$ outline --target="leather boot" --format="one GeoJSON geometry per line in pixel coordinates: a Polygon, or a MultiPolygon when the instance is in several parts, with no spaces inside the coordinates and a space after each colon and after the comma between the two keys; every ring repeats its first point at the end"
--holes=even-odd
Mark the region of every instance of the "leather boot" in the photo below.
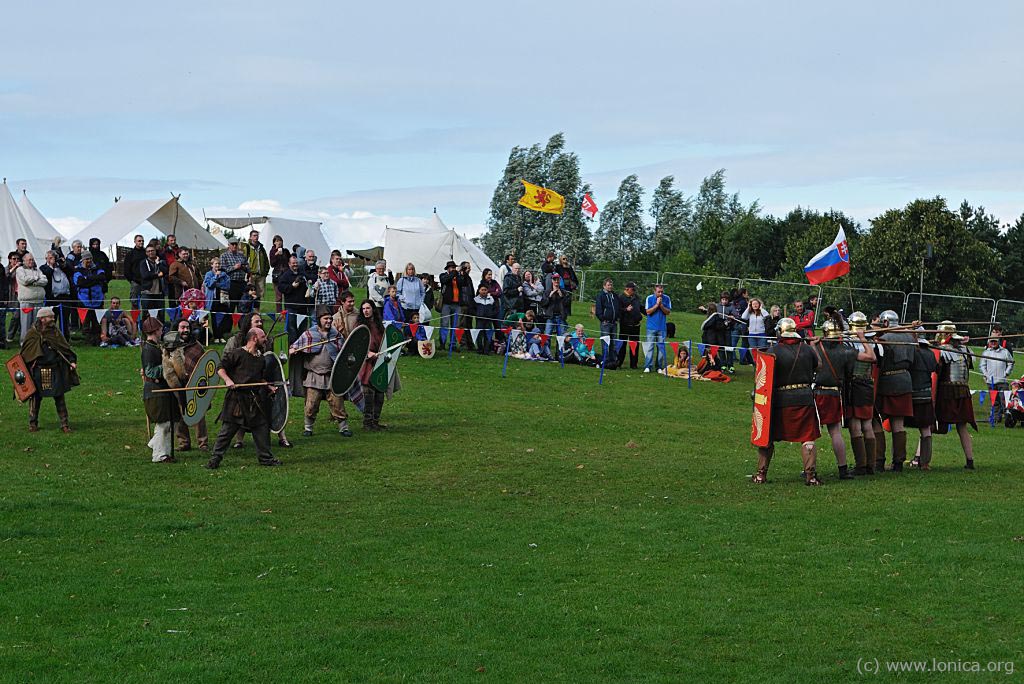
{"type": "Polygon", "coordinates": [[[805,480],[805,484],[809,486],[817,486],[823,483],[816,477],[816,451],[813,447],[809,449],[801,444],[801,451],[805,480]]]}
{"type": "Polygon", "coordinates": [[[886,452],[886,440],[884,430],[883,432],[875,436],[874,470],[877,472],[885,472],[886,452]]]}
{"type": "Polygon", "coordinates": [[[892,465],[892,470],[898,472],[903,471],[903,465],[906,459],[906,455],[907,433],[904,431],[892,433],[893,444],[892,465]]]}
{"type": "Polygon", "coordinates": [[[865,440],[863,436],[851,437],[851,447],[855,457],[855,464],[854,475],[867,475],[867,457],[865,449],[865,440]]]}
{"type": "Polygon", "coordinates": [[[932,455],[932,437],[930,434],[929,436],[921,438],[920,447],[920,458],[919,456],[920,468],[923,470],[930,470],[930,463],[932,455]]]}
{"type": "Polygon", "coordinates": [[[757,469],[753,481],[756,483],[762,483],[766,482],[768,468],[773,455],[773,448],[769,448],[767,449],[758,449],[758,458],[757,469]]]}
{"type": "Polygon", "coordinates": [[[862,437],[864,444],[865,455],[864,474],[873,476],[874,472],[875,438],[862,437]]]}

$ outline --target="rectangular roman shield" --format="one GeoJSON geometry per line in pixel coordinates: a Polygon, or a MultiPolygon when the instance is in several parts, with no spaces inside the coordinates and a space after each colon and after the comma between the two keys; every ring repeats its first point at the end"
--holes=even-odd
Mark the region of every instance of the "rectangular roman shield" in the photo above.
{"type": "Polygon", "coordinates": [[[754,349],[755,369],[755,383],[753,395],[753,408],[751,442],[754,446],[767,447],[771,445],[771,410],[773,391],[775,356],[754,349]]]}
{"type": "Polygon", "coordinates": [[[37,391],[31,375],[20,353],[15,355],[5,363],[8,372],[11,378],[16,398],[23,403],[37,391]]]}

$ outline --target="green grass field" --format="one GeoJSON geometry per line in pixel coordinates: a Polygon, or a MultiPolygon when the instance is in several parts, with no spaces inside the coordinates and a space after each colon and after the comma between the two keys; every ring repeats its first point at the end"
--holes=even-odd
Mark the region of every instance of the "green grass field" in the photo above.
{"type": "MultiPolygon", "coordinates": [[[[824,488],[803,487],[797,445],[780,445],[766,487],[749,483],[756,455],[749,442],[751,371],[744,366],[730,385],[696,384],[632,371],[607,373],[602,387],[593,369],[513,361],[502,379],[501,358],[462,354],[400,363],[404,389],[383,409],[390,431],[341,439],[322,412],[314,438],[301,438],[301,403],[293,399],[292,450],[276,450],[286,466],[259,469],[252,448],[230,450],[220,471],[205,471],[203,452],[180,453],[177,465],[151,465],[138,376],[138,350],[84,349],[80,358],[83,384],[68,396],[75,434],[60,434],[51,402],[44,404],[40,434],[27,434],[27,409],[11,399],[0,404],[0,479],[0,678],[4,681],[695,681],[821,682],[859,680],[858,661],[980,661],[983,673],[953,675],[950,681],[1013,681],[1024,667],[1021,564],[1024,548],[1022,431],[983,426],[975,441],[978,470],[966,473],[956,437],[937,438],[932,473],[910,471],[839,483],[827,440],[819,441],[824,488]],[[988,662],[1013,663],[1014,676],[984,672],[988,662]]],[[[934,674],[903,674],[899,681],[932,681],[934,674]]],[[[687,332],[695,319],[678,317],[687,332]]]]}

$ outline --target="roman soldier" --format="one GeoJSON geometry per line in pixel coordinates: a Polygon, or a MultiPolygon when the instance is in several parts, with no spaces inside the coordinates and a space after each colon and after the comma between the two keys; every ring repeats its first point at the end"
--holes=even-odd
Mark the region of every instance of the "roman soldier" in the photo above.
{"type": "MultiPolygon", "coordinates": [[[[163,362],[165,379],[172,388],[185,388],[205,350],[200,340],[198,325],[186,319],[180,319],[176,325],[176,330],[164,336],[163,362]]],[[[180,420],[175,427],[178,450],[187,451],[191,449],[190,427],[180,420]]],[[[198,449],[204,450],[208,449],[208,434],[205,416],[195,425],[198,449]]],[[[185,392],[174,393],[179,402],[179,412],[184,409],[185,392]]]]}
{"type": "Polygon", "coordinates": [[[919,345],[914,351],[914,359],[910,370],[912,382],[912,397],[914,416],[906,421],[909,426],[918,428],[920,435],[917,457],[910,464],[924,470],[930,470],[930,463],[932,455],[932,435],[935,419],[933,383],[938,367],[935,351],[923,336],[918,336],[919,345]]]}
{"type": "MultiPolygon", "coordinates": [[[[874,474],[875,446],[875,434],[872,424],[874,413],[875,387],[874,370],[877,357],[872,350],[875,361],[860,360],[860,353],[853,364],[844,400],[844,412],[850,435],[850,441],[855,457],[855,476],[874,474]]],[[[861,312],[855,311],[848,318],[850,328],[859,338],[866,339],[865,331],[868,324],[867,317],[861,312]]],[[[858,343],[862,350],[869,348],[865,340],[858,343]]]]}
{"type": "MultiPolygon", "coordinates": [[[[842,343],[841,325],[833,319],[823,321],[822,328],[824,340],[816,347],[820,361],[814,376],[814,398],[820,424],[825,426],[830,436],[841,480],[853,479],[854,475],[849,472],[846,457],[846,449],[842,431],[844,417],[842,398],[845,394],[856,362],[874,363],[875,355],[868,345],[863,329],[856,332],[861,344],[860,351],[842,343]]],[[[859,448],[863,450],[862,440],[859,448]]]]}
{"type": "Polygon", "coordinates": [[[969,373],[972,366],[972,358],[962,344],[968,339],[956,333],[955,325],[948,321],[943,321],[938,327],[940,332],[936,341],[940,348],[939,373],[935,410],[939,433],[944,434],[948,429],[948,425],[955,425],[959,436],[966,460],[964,468],[974,470],[972,439],[966,426],[971,425],[977,431],[969,387],[969,373]]]}
{"type": "Polygon", "coordinates": [[[246,336],[245,345],[225,354],[217,372],[227,387],[225,400],[219,418],[222,424],[217,436],[210,459],[205,466],[210,469],[218,468],[233,437],[240,427],[252,433],[260,466],[281,466],[281,461],[273,457],[270,448],[270,395],[285,388],[267,384],[268,373],[263,353],[268,338],[261,328],[251,328],[246,336]],[[259,386],[236,387],[236,385],[255,385],[259,386]]]}
{"type": "Polygon", "coordinates": [[[339,433],[347,437],[353,434],[349,428],[346,414],[342,405],[341,398],[332,393],[330,381],[334,363],[341,349],[344,339],[332,325],[333,314],[328,307],[319,307],[316,313],[316,325],[303,332],[289,349],[289,354],[296,363],[301,363],[303,370],[302,385],[305,389],[304,422],[304,437],[312,436],[314,423],[322,400],[326,398],[330,408],[332,420],[339,423],[339,433]]]}
{"type": "Polygon", "coordinates": [[[144,338],[141,348],[141,356],[143,384],[143,400],[147,418],[154,426],[154,433],[148,444],[152,451],[151,461],[155,463],[174,463],[175,459],[172,453],[172,423],[180,418],[178,400],[171,392],[158,393],[154,390],[166,389],[170,387],[164,375],[163,352],[160,344],[163,327],[159,319],[151,316],[143,320],[141,327],[144,338]]]}
{"type": "Polygon", "coordinates": [[[808,348],[797,331],[795,320],[783,317],[777,324],[778,342],[764,353],[775,356],[769,447],[758,447],[758,466],[753,479],[754,483],[765,483],[769,465],[774,452],[774,441],[801,443],[805,485],[818,486],[823,484],[816,476],[816,450],[815,441],[820,435],[814,399],[811,386],[818,363],[818,356],[808,348]]]}
{"type": "MultiPolygon", "coordinates": [[[[901,472],[906,458],[906,445],[905,418],[913,418],[912,384],[910,369],[913,363],[916,339],[913,334],[903,331],[886,332],[886,329],[899,327],[899,316],[892,309],[881,312],[879,319],[882,329],[875,338],[884,343],[893,343],[882,348],[879,365],[876,407],[881,421],[889,420],[892,437],[892,471],[901,472]]],[[[880,434],[876,437],[876,451],[875,470],[884,471],[885,464],[884,445],[884,431],[876,431],[880,434]],[[879,458],[878,443],[880,439],[883,443],[879,458]]]]}
{"type": "Polygon", "coordinates": [[[29,432],[37,432],[40,407],[44,397],[53,397],[62,432],[70,434],[69,415],[64,395],[79,383],[77,371],[77,356],[56,325],[52,307],[40,307],[36,313],[36,319],[21,341],[20,354],[33,380],[36,390],[29,398],[29,432]]]}

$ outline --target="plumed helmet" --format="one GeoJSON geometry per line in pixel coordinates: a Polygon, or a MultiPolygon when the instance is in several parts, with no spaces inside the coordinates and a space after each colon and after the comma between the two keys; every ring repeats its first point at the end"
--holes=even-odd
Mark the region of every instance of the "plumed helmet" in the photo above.
{"type": "Polygon", "coordinates": [[[884,310],[879,316],[880,323],[885,327],[895,327],[899,325],[899,316],[894,310],[884,310]]]}
{"type": "Polygon", "coordinates": [[[822,324],[823,337],[827,339],[838,339],[841,337],[842,333],[841,327],[834,320],[825,320],[822,324]]]}
{"type": "Polygon", "coordinates": [[[796,328],[796,323],[792,318],[784,317],[777,323],[776,328],[779,337],[786,338],[799,338],[800,336],[796,328]]]}
{"type": "Polygon", "coordinates": [[[866,330],[868,323],[868,318],[862,311],[854,311],[847,319],[851,329],[855,331],[861,331],[866,330]]]}

